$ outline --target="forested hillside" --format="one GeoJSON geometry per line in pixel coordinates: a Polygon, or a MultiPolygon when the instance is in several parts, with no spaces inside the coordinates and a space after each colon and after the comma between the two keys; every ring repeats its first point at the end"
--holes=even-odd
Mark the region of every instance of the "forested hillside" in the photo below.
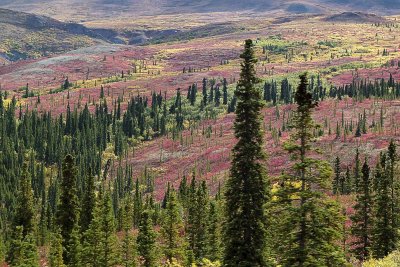
{"type": "MultiPolygon", "coordinates": [[[[400,47],[397,39],[400,32],[400,17],[351,12],[318,15],[279,13],[267,18],[265,14],[243,12],[244,7],[270,6],[269,2],[237,3],[230,8],[242,11],[237,13],[209,13],[207,8],[228,7],[231,1],[197,2],[206,13],[166,14],[112,20],[115,1],[101,1],[111,12],[109,18],[101,17],[78,25],[26,13],[2,11],[0,36],[9,36],[1,43],[0,88],[0,267],[130,266],[284,267],[399,266],[400,222],[400,47]],[[125,44],[118,44],[104,35],[104,31],[116,33],[125,44]],[[11,58],[11,51],[26,51],[26,57],[11,58]],[[57,35],[54,42],[49,41],[49,30],[57,35]],[[37,44],[46,44],[57,49],[51,52],[46,45],[38,49],[37,44]],[[69,36],[80,43],[76,47],[68,41],[69,36]],[[136,40],[144,41],[141,46],[130,44],[136,40]]],[[[162,2],[156,7],[163,11],[166,6],[192,11],[185,1],[162,2]]],[[[3,4],[36,9],[36,1],[10,1],[3,4]]],[[[119,6],[127,8],[135,1],[120,1],[119,6]]],[[[308,6],[318,1],[305,1],[308,6]]]]}

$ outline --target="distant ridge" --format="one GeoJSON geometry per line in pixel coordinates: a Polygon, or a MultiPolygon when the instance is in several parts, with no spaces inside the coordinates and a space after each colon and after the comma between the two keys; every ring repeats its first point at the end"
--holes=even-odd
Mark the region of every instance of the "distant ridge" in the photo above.
{"type": "Polygon", "coordinates": [[[309,13],[320,13],[329,14],[347,11],[360,12],[370,12],[371,10],[380,15],[400,14],[400,0],[248,0],[244,1],[232,0],[125,0],[0,0],[0,7],[21,11],[49,16],[64,21],[80,21],[122,17],[128,17],[146,15],[192,13],[215,12],[238,12],[242,11],[261,12],[277,12],[290,14],[309,13]]]}
{"type": "Polygon", "coordinates": [[[0,23],[5,24],[12,25],[16,27],[23,28],[28,30],[32,30],[36,31],[46,29],[56,29],[70,34],[79,35],[84,35],[88,37],[93,38],[100,39],[106,41],[118,42],[118,40],[115,40],[116,33],[111,31],[107,32],[103,30],[90,29],[80,24],[74,23],[65,23],[49,17],[41,15],[37,15],[0,8],[0,23]]]}
{"type": "Polygon", "coordinates": [[[360,12],[342,12],[344,13],[336,14],[324,18],[323,21],[334,22],[339,22],[358,23],[383,23],[388,21],[383,17],[373,14],[366,13],[360,12]]]}

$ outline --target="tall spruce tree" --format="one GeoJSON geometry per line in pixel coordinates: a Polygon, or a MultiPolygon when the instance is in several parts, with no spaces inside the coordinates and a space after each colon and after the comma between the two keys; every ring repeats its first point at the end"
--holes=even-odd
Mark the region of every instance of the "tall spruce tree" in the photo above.
{"type": "Polygon", "coordinates": [[[120,252],[119,245],[115,230],[114,216],[112,210],[110,192],[101,192],[95,207],[92,221],[88,229],[85,233],[83,251],[83,263],[90,266],[108,267],[115,266],[119,266],[120,262],[120,252]]]}
{"type": "Polygon", "coordinates": [[[312,110],[318,104],[313,101],[312,95],[308,90],[307,76],[303,73],[300,77],[300,82],[295,95],[295,100],[297,104],[297,109],[293,117],[292,126],[294,130],[290,140],[285,143],[285,148],[295,161],[292,173],[288,172],[283,175],[284,180],[281,184],[275,199],[277,206],[274,222],[280,230],[278,234],[279,238],[273,245],[276,249],[276,253],[282,266],[297,266],[301,267],[310,266],[344,266],[346,261],[342,249],[336,241],[341,240],[343,220],[340,207],[335,201],[329,199],[326,195],[333,172],[332,168],[328,162],[309,157],[313,136],[313,132],[316,126],[311,116],[312,110]]]}
{"type": "Polygon", "coordinates": [[[207,219],[209,198],[208,191],[205,181],[202,181],[197,189],[195,200],[194,226],[194,232],[195,237],[193,249],[194,255],[197,260],[201,260],[205,256],[206,252],[207,232],[206,233],[207,223],[207,219]]]}
{"type": "Polygon", "coordinates": [[[139,231],[137,239],[137,243],[140,260],[142,266],[147,267],[155,267],[159,265],[157,265],[156,246],[156,234],[153,228],[153,223],[151,217],[148,210],[142,212],[140,224],[139,227],[139,231]]]}
{"type": "Polygon", "coordinates": [[[72,247],[70,247],[73,243],[74,236],[72,235],[74,228],[78,227],[79,209],[79,205],[77,193],[77,170],[75,164],[75,159],[71,155],[67,155],[64,159],[62,167],[62,176],[60,188],[61,191],[60,196],[60,201],[57,209],[56,220],[57,224],[60,228],[62,237],[63,253],[63,259],[65,264],[68,265],[70,264],[75,255],[72,255],[72,247]]]}
{"type": "Polygon", "coordinates": [[[0,263],[3,263],[5,260],[6,253],[6,249],[3,234],[4,233],[0,232],[0,263]]]}
{"type": "Polygon", "coordinates": [[[359,150],[357,147],[356,152],[355,158],[354,175],[354,182],[353,191],[357,193],[359,188],[359,185],[361,177],[361,163],[359,150]]]}
{"type": "Polygon", "coordinates": [[[96,203],[95,186],[94,181],[94,177],[91,173],[91,171],[89,171],[89,172],[85,186],[85,192],[83,197],[82,208],[80,216],[80,231],[85,232],[88,228],[93,218],[93,213],[94,207],[96,203]]]}
{"type": "Polygon", "coordinates": [[[396,230],[392,228],[392,222],[391,195],[390,178],[388,174],[385,170],[385,165],[383,166],[381,165],[386,163],[384,162],[378,161],[375,171],[375,176],[374,180],[378,181],[374,198],[374,214],[375,220],[372,232],[373,236],[372,241],[372,253],[375,258],[382,258],[388,255],[393,250],[396,245],[394,242],[395,232],[396,230]]]}
{"type": "Polygon", "coordinates": [[[398,179],[394,174],[394,169],[396,162],[396,148],[394,142],[391,141],[386,154],[381,154],[380,160],[378,160],[375,172],[376,190],[374,197],[374,216],[375,220],[373,226],[372,252],[375,258],[382,258],[386,256],[396,249],[398,241],[399,230],[397,224],[398,216],[396,212],[398,211],[398,195],[397,197],[399,183],[398,179]]]}
{"type": "Polygon", "coordinates": [[[184,231],[184,227],[182,219],[182,214],[181,208],[177,199],[176,193],[173,189],[168,195],[166,206],[163,216],[161,228],[161,235],[163,239],[164,247],[163,245],[164,254],[168,261],[172,262],[174,258],[180,262],[184,262],[184,247],[185,249],[184,239],[182,235],[184,231]]]}
{"type": "Polygon", "coordinates": [[[104,267],[119,266],[120,260],[120,251],[118,239],[116,235],[115,228],[114,214],[113,213],[110,192],[106,191],[101,201],[101,207],[100,230],[102,234],[102,244],[101,242],[102,249],[101,254],[97,256],[100,257],[102,264],[99,266],[104,267]]]}
{"type": "Polygon", "coordinates": [[[235,137],[239,140],[233,149],[233,156],[229,179],[227,180],[225,196],[226,200],[225,211],[226,220],[224,241],[225,243],[224,266],[241,267],[269,266],[265,255],[266,245],[266,220],[264,206],[268,198],[268,184],[266,180],[266,172],[263,161],[266,157],[263,151],[263,138],[261,112],[263,106],[261,92],[255,85],[260,82],[256,75],[255,65],[257,61],[254,54],[254,45],[252,40],[245,40],[244,52],[240,56],[242,60],[240,78],[236,92],[237,99],[236,117],[234,126],[235,137]]]}
{"type": "Polygon", "coordinates": [[[21,226],[23,227],[23,237],[30,233],[33,233],[35,229],[35,221],[34,219],[35,215],[34,206],[34,199],[32,187],[31,182],[31,177],[28,171],[28,167],[26,163],[24,164],[20,181],[20,189],[18,193],[16,210],[14,219],[13,224],[14,227],[21,226]]]}
{"type": "MultiPolygon", "coordinates": [[[[12,242],[12,243],[9,249],[8,254],[7,260],[11,266],[18,266],[17,262],[26,260],[24,255],[20,255],[24,249],[36,245],[29,243],[31,240],[35,233],[34,204],[33,190],[32,190],[30,174],[28,172],[28,167],[26,163],[24,163],[20,183],[20,188],[18,192],[17,198],[16,211],[13,222],[12,227],[12,239],[16,242],[12,242]]],[[[32,249],[36,249],[36,247],[32,247],[32,249]]]]}
{"type": "Polygon", "coordinates": [[[397,244],[400,240],[400,235],[399,231],[400,227],[400,176],[398,172],[396,176],[395,170],[398,163],[398,156],[396,150],[396,145],[393,139],[391,141],[388,148],[387,156],[388,158],[387,171],[387,175],[389,176],[391,196],[391,214],[392,212],[391,225],[392,229],[394,229],[393,244],[397,244]]]}
{"type": "Polygon", "coordinates": [[[10,250],[12,253],[12,255],[8,261],[9,267],[39,267],[39,257],[35,239],[33,234],[29,233],[23,236],[23,226],[17,226],[15,229],[15,233],[10,245],[10,250]]]}
{"type": "Polygon", "coordinates": [[[334,171],[335,173],[333,183],[333,187],[332,185],[333,190],[333,194],[337,194],[342,193],[341,190],[340,183],[341,177],[340,162],[340,158],[337,156],[335,160],[334,167],[335,165],[334,171]]]}
{"type": "Polygon", "coordinates": [[[359,189],[357,193],[356,203],[354,207],[355,213],[351,218],[352,222],[351,232],[355,239],[352,245],[352,251],[356,257],[362,261],[364,261],[368,259],[370,255],[372,234],[373,216],[372,212],[373,206],[372,189],[372,185],[370,177],[370,166],[369,168],[366,158],[362,168],[362,176],[359,182],[359,189]]]}
{"type": "Polygon", "coordinates": [[[63,261],[63,255],[62,257],[63,252],[62,243],[62,237],[58,230],[56,232],[51,234],[50,245],[50,249],[48,258],[50,267],[65,267],[65,265],[63,261]]]}
{"type": "Polygon", "coordinates": [[[101,209],[100,200],[96,199],[96,204],[93,211],[93,219],[92,219],[88,229],[85,231],[84,236],[82,255],[82,264],[85,266],[101,266],[101,258],[98,256],[102,254],[102,246],[103,238],[101,230],[101,214],[102,210],[101,209]]]}
{"type": "Polygon", "coordinates": [[[133,267],[137,266],[136,257],[136,251],[135,240],[133,236],[126,227],[124,230],[124,236],[122,242],[122,265],[125,267],[133,267]]]}
{"type": "Polygon", "coordinates": [[[220,225],[221,225],[218,206],[218,201],[210,201],[210,206],[208,218],[207,233],[207,251],[206,258],[212,261],[219,261],[221,258],[221,229],[220,225]]]}

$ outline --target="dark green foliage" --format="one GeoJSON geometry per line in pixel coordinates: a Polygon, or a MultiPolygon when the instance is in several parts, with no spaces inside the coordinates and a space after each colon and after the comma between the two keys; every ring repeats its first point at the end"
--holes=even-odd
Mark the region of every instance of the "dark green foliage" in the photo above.
{"type": "Polygon", "coordinates": [[[170,263],[174,259],[180,262],[184,262],[184,253],[185,245],[184,238],[182,235],[184,231],[184,228],[182,216],[182,210],[179,204],[177,199],[176,192],[172,190],[167,196],[167,201],[165,209],[163,212],[163,215],[161,227],[161,235],[163,239],[164,246],[163,247],[165,257],[170,263]]]}
{"type": "Polygon", "coordinates": [[[368,164],[366,159],[362,167],[362,175],[359,186],[359,189],[357,193],[357,202],[354,207],[355,213],[351,218],[352,224],[351,232],[355,239],[352,245],[352,250],[354,254],[358,258],[363,261],[368,259],[370,255],[372,234],[373,218],[372,210],[373,206],[373,200],[371,191],[372,189],[372,183],[370,177],[370,169],[368,164]]]}
{"type": "Polygon", "coordinates": [[[34,218],[35,216],[33,191],[32,191],[30,174],[28,172],[28,168],[26,164],[24,164],[20,181],[20,189],[18,193],[17,205],[15,213],[16,213],[14,219],[13,223],[13,227],[21,226],[23,230],[22,235],[24,237],[29,234],[34,234],[35,226],[35,222],[34,218]]]}
{"type": "Polygon", "coordinates": [[[62,238],[61,234],[58,232],[51,234],[50,245],[49,243],[50,248],[49,257],[48,255],[49,263],[50,267],[65,267],[63,260],[63,255],[62,238]]]}
{"type": "Polygon", "coordinates": [[[189,248],[193,253],[193,255],[196,260],[200,260],[205,257],[206,251],[206,239],[207,235],[206,230],[207,224],[208,204],[209,198],[206,185],[204,181],[196,187],[195,177],[193,176],[188,195],[188,216],[186,229],[188,238],[189,248]]]}
{"type": "Polygon", "coordinates": [[[206,258],[212,261],[216,261],[221,259],[222,250],[221,237],[221,225],[220,212],[217,201],[211,201],[209,210],[207,230],[207,247],[206,258]]]}
{"type": "Polygon", "coordinates": [[[158,267],[157,261],[156,250],[156,234],[153,228],[153,223],[149,211],[145,210],[141,216],[141,221],[139,227],[139,231],[137,239],[138,252],[140,257],[140,261],[143,267],[158,267]]]}
{"type": "Polygon", "coordinates": [[[207,79],[205,78],[203,78],[202,85],[202,92],[203,100],[202,102],[204,106],[206,106],[208,102],[207,87],[207,79]]]}
{"type": "Polygon", "coordinates": [[[283,180],[276,195],[276,201],[272,202],[273,221],[277,229],[277,237],[272,238],[273,242],[272,246],[282,266],[342,266],[346,264],[344,253],[336,241],[341,239],[343,220],[340,207],[336,202],[327,198],[324,192],[328,187],[333,171],[327,162],[309,157],[315,125],[311,116],[312,109],[317,105],[308,89],[307,76],[305,74],[300,76],[300,83],[295,95],[297,109],[291,125],[295,131],[291,136],[291,140],[285,144],[285,148],[296,162],[293,166],[293,173],[283,174],[283,180]]]}
{"type": "Polygon", "coordinates": [[[121,261],[123,266],[128,267],[133,267],[137,266],[136,257],[136,247],[135,240],[131,233],[126,229],[124,231],[124,236],[122,242],[122,256],[121,261]]]}
{"type": "Polygon", "coordinates": [[[375,170],[375,175],[374,180],[377,181],[376,192],[374,198],[375,209],[374,213],[375,220],[372,232],[373,236],[372,237],[372,253],[375,258],[382,258],[388,255],[394,248],[396,244],[392,242],[395,236],[395,230],[391,226],[392,217],[391,208],[391,193],[390,178],[385,170],[385,166],[386,165],[382,166],[379,160],[375,170]]]}
{"type": "Polygon", "coordinates": [[[0,231],[0,263],[5,261],[6,253],[5,241],[3,235],[2,231],[1,233],[0,231]]]}
{"type": "Polygon", "coordinates": [[[82,264],[89,266],[101,266],[101,258],[98,256],[101,255],[103,251],[102,243],[103,239],[101,229],[101,209],[100,200],[98,200],[95,207],[93,211],[93,218],[90,224],[88,229],[84,232],[84,238],[82,254],[82,264]]]}
{"type": "Polygon", "coordinates": [[[350,168],[348,167],[346,168],[345,179],[344,177],[345,181],[345,189],[344,194],[349,194],[353,192],[353,177],[351,175],[350,168]]]}
{"type": "Polygon", "coordinates": [[[341,179],[340,161],[338,155],[335,160],[334,169],[335,174],[333,182],[333,187],[332,185],[333,190],[333,194],[338,194],[338,193],[342,194],[343,193],[341,189],[341,183],[340,185],[341,179]]]}
{"type": "Polygon", "coordinates": [[[361,177],[361,163],[359,150],[357,147],[355,159],[354,174],[354,180],[353,191],[357,193],[359,188],[359,185],[361,177]]]}
{"type": "Polygon", "coordinates": [[[224,266],[267,266],[267,260],[265,256],[266,242],[266,220],[264,212],[264,206],[268,197],[268,188],[264,166],[262,162],[266,158],[262,148],[263,138],[260,110],[263,106],[261,100],[261,93],[255,86],[259,81],[255,74],[255,58],[253,49],[254,45],[251,40],[246,40],[244,51],[241,56],[243,60],[241,74],[236,93],[238,100],[236,111],[235,130],[235,136],[238,140],[233,150],[233,159],[229,178],[226,184],[225,199],[226,197],[225,213],[226,219],[224,241],[225,246],[224,261],[224,266]]]}
{"type": "Polygon", "coordinates": [[[89,174],[87,176],[86,180],[85,189],[82,202],[82,207],[80,215],[80,228],[82,232],[85,232],[88,228],[93,218],[93,211],[96,204],[95,186],[94,181],[94,177],[89,170],[89,174]]]}
{"type": "Polygon", "coordinates": [[[376,167],[374,180],[376,184],[376,190],[374,198],[374,217],[375,219],[372,234],[372,253],[375,258],[382,258],[386,256],[396,249],[398,240],[398,228],[397,221],[399,216],[395,213],[398,209],[398,197],[397,195],[399,182],[397,177],[391,176],[394,175],[393,169],[396,163],[396,148],[393,141],[390,142],[387,154],[381,154],[376,167]]]}
{"type": "Polygon", "coordinates": [[[223,104],[226,105],[228,104],[228,90],[227,86],[228,86],[226,78],[224,78],[223,81],[223,104]]]}
{"type": "Polygon", "coordinates": [[[93,212],[93,218],[87,230],[84,235],[84,242],[82,256],[82,262],[87,265],[92,266],[106,267],[117,266],[120,264],[120,249],[118,240],[116,235],[114,217],[112,210],[111,200],[109,192],[104,193],[100,193],[100,197],[98,198],[97,203],[93,212]]]}
{"type": "Polygon", "coordinates": [[[17,226],[15,229],[15,233],[10,245],[10,255],[8,261],[10,267],[39,267],[39,257],[34,237],[32,233],[27,234],[24,238],[23,233],[23,226],[17,226]]]}
{"type": "Polygon", "coordinates": [[[65,264],[68,265],[71,263],[76,255],[73,255],[73,246],[72,248],[74,238],[72,234],[74,230],[78,227],[79,209],[79,202],[77,194],[77,172],[75,164],[75,159],[71,155],[67,155],[63,161],[62,172],[62,176],[60,188],[61,191],[60,196],[60,201],[57,209],[56,220],[57,224],[60,228],[63,241],[62,243],[63,247],[63,259],[65,264]]]}

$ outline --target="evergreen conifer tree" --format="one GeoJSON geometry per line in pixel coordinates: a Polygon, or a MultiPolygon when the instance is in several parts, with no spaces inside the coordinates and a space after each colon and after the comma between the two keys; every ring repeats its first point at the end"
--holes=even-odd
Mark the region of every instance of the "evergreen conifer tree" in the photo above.
{"type": "Polygon", "coordinates": [[[302,267],[309,266],[345,266],[345,256],[337,241],[341,239],[343,220],[339,204],[325,196],[333,171],[328,162],[309,157],[315,125],[311,116],[312,110],[318,104],[313,101],[312,95],[308,90],[307,76],[304,74],[300,76],[300,83],[295,94],[295,100],[297,104],[297,109],[292,121],[292,126],[295,130],[289,141],[285,143],[285,148],[296,162],[293,166],[293,173],[287,173],[283,175],[284,180],[276,196],[277,210],[282,210],[276,214],[274,221],[277,225],[279,239],[275,239],[273,246],[276,250],[277,256],[281,258],[280,262],[283,267],[296,266],[302,267]]]}
{"type": "Polygon", "coordinates": [[[49,259],[49,263],[50,267],[65,267],[65,265],[63,262],[63,256],[62,238],[61,234],[57,231],[57,232],[51,234],[50,246],[49,259]]]}
{"type": "Polygon", "coordinates": [[[63,259],[65,264],[68,265],[70,264],[75,255],[72,255],[72,246],[70,249],[70,245],[74,244],[72,234],[75,228],[78,227],[79,209],[79,205],[77,193],[77,170],[75,164],[75,159],[71,155],[67,155],[63,161],[62,170],[62,178],[60,188],[61,191],[60,196],[60,201],[58,205],[56,217],[56,221],[58,226],[60,227],[61,233],[63,239],[62,243],[63,247],[63,259]]]}
{"type": "Polygon", "coordinates": [[[375,176],[374,180],[378,181],[376,191],[374,198],[374,214],[375,220],[373,226],[372,235],[372,250],[374,258],[382,258],[388,255],[393,249],[397,245],[392,242],[394,242],[395,232],[396,230],[392,228],[392,216],[393,216],[391,208],[391,195],[390,178],[388,174],[385,170],[385,166],[382,166],[380,161],[378,161],[375,171],[375,176]]]}
{"type": "Polygon", "coordinates": [[[371,191],[372,185],[370,177],[370,169],[368,164],[366,159],[362,167],[362,175],[359,186],[359,189],[357,193],[356,203],[354,207],[355,213],[351,218],[352,222],[352,226],[351,231],[355,239],[352,245],[353,249],[352,250],[355,256],[362,261],[364,261],[368,259],[370,255],[372,234],[372,228],[373,224],[372,220],[373,216],[372,212],[373,204],[372,193],[371,191]]]}
{"type": "Polygon", "coordinates": [[[94,181],[94,177],[91,173],[91,171],[89,171],[85,187],[85,192],[83,196],[83,200],[81,213],[80,220],[80,228],[82,232],[85,232],[88,228],[90,224],[93,217],[93,211],[96,204],[95,186],[94,181]]]}
{"type": "Polygon", "coordinates": [[[23,233],[23,226],[17,226],[15,229],[15,233],[10,245],[10,250],[11,254],[8,260],[9,267],[39,267],[39,257],[36,245],[36,242],[32,233],[28,233],[24,238],[23,233]]]}
{"type": "Polygon", "coordinates": [[[34,205],[34,201],[33,190],[32,190],[30,174],[28,172],[28,167],[25,162],[22,169],[22,173],[20,183],[20,189],[18,193],[17,203],[15,215],[13,223],[13,227],[22,226],[23,232],[23,237],[30,233],[33,233],[35,230],[35,222],[34,218],[35,216],[34,205]]]}
{"type": "Polygon", "coordinates": [[[153,228],[153,223],[149,211],[145,210],[141,216],[141,221],[139,227],[139,231],[137,239],[137,243],[140,260],[141,264],[145,267],[157,267],[156,246],[156,234],[153,228]]]}
{"type": "Polygon", "coordinates": [[[163,246],[165,256],[170,263],[174,259],[184,263],[184,246],[185,248],[184,240],[182,235],[184,231],[184,227],[182,219],[181,209],[177,200],[176,192],[173,189],[168,196],[166,207],[164,211],[162,223],[161,228],[161,235],[163,239],[164,247],[163,246]]]}
{"type": "Polygon", "coordinates": [[[219,261],[221,258],[221,222],[220,222],[218,205],[217,201],[212,201],[211,203],[210,201],[210,206],[208,218],[207,233],[207,251],[206,258],[212,261],[219,261]]]}
{"type": "Polygon", "coordinates": [[[224,235],[225,250],[224,255],[224,265],[230,267],[250,266],[254,267],[268,266],[265,255],[266,245],[266,222],[264,206],[268,198],[268,187],[264,165],[265,155],[263,151],[263,139],[261,115],[262,103],[261,91],[255,86],[260,80],[256,77],[255,66],[257,61],[254,54],[254,43],[250,40],[246,40],[244,50],[240,57],[244,61],[241,65],[241,73],[236,92],[237,99],[236,118],[234,128],[236,137],[238,141],[233,150],[233,159],[228,181],[227,179],[225,197],[226,201],[225,210],[226,221],[224,235]]]}

